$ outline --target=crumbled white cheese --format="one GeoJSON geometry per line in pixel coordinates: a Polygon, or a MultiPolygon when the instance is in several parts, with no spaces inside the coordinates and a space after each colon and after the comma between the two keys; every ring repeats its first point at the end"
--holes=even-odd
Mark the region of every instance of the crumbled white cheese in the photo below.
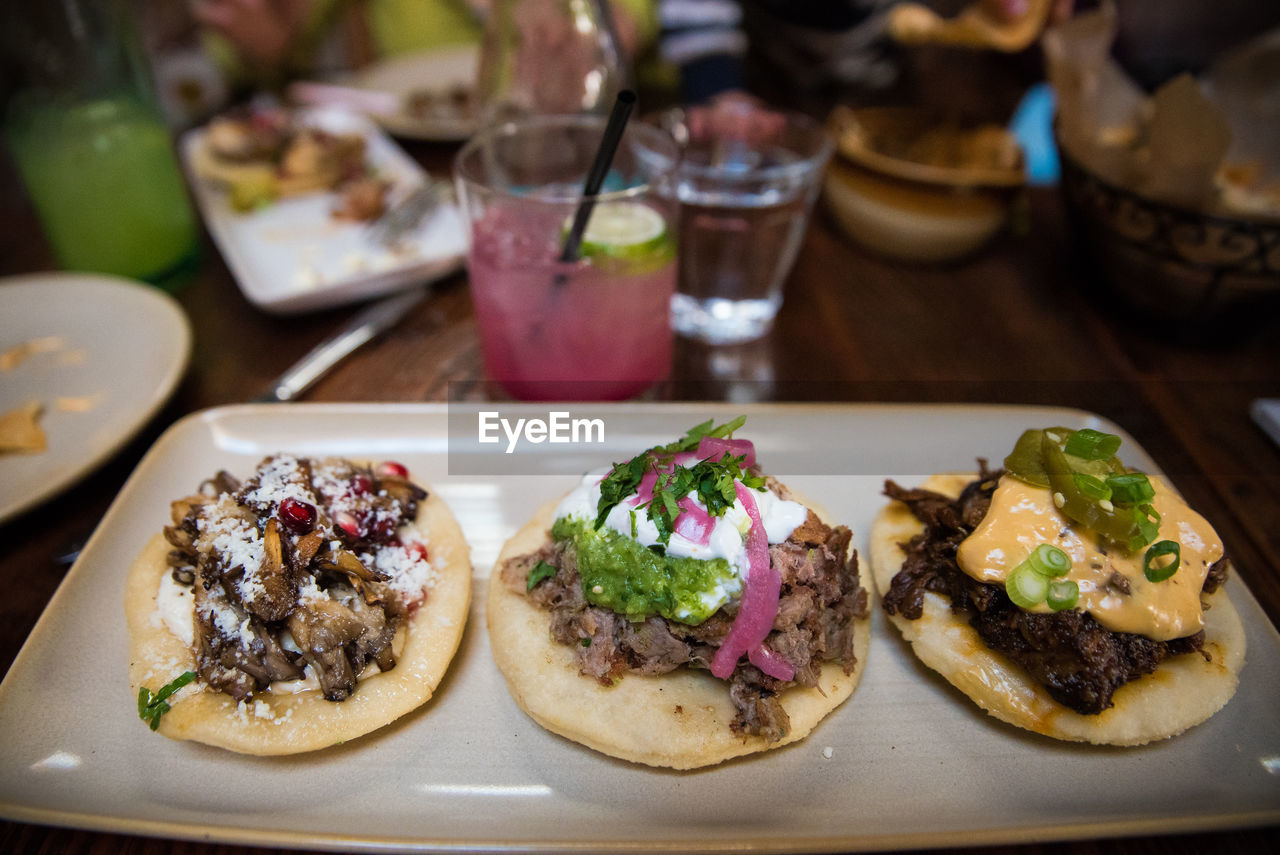
{"type": "Polygon", "coordinates": [[[314,498],[304,482],[304,478],[296,458],[283,454],[272,459],[258,470],[258,486],[244,495],[247,503],[277,506],[287,498],[314,504],[314,498]]]}
{"type": "Polygon", "coordinates": [[[241,509],[230,495],[224,493],[213,506],[199,519],[196,546],[199,552],[206,555],[212,553],[222,556],[228,569],[243,568],[243,574],[236,582],[239,594],[244,602],[250,604],[265,593],[260,575],[265,553],[264,544],[255,526],[241,516],[241,509]]]}
{"type": "Polygon", "coordinates": [[[422,556],[425,551],[402,545],[387,545],[379,548],[372,554],[366,553],[359,556],[362,562],[389,577],[387,584],[406,603],[417,602],[434,583],[436,576],[435,570],[429,561],[422,556]]]}
{"type": "Polygon", "coordinates": [[[299,585],[297,601],[301,606],[306,607],[332,599],[330,595],[316,584],[315,577],[309,573],[304,575],[299,585]]]}

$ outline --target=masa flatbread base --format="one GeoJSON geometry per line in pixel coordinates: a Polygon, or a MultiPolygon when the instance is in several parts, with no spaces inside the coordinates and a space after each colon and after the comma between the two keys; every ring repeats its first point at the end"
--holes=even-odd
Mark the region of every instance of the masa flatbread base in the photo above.
{"type": "MultiPolygon", "coordinates": [[[[241,706],[227,694],[201,689],[199,681],[183,688],[168,700],[172,708],[160,721],[159,732],[173,739],[197,741],[249,755],[283,755],[317,750],[348,741],[380,728],[430,700],[460,643],[468,612],[472,571],[468,546],[448,506],[431,491],[419,505],[416,527],[423,533],[436,579],[425,601],[409,620],[404,646],[393,669],[359,681],[356,692],[343,702],[327,702],[317,690],[288,695],[261,694],[241,706]]],[[[154,691],[196,666],[190,647],[167,629],[156,610],[157,592],[163,575],[169,571],[165,559],[170,547],[157,533],[134,562],[126,584],[126,613],[130,644],[130,682],[134,697],[143,684],[154,691]]]]}
{"type": "MultiPolygon", "coordinates": [[[[764,751],[806,738],[822,719],[851,695],[865,667],[870,635],[870,619],[860,621],[855,630],[856,667],[848,676],[838,664],[823,665],[818,689],[791,688],[780,697],[792,724],[786,736],[775,742],[733,734],[729,726],[735,715],[725,683],[706,673],[683,669],[655,677],[627,673],[609,688],[579,673],[572,649],[551,639],[548,613],[502,583],[495,569],[488,586],[487,623],[494,658],[520,708],[546,729],[608,755],[633,762],[683,770],[716,764],[734,757],[764,751]]],[[[547,541],[557,501],[540,507],[534,518],[505,544],[494,568],[510,558],[536,551],[547,541]]]]}
{"type": "MultiPolygon", "coordinates": [[[[1170,737],[1210,718],[1233,697],[1244,660],[1246,641],[1239,615],[1221,588],[1207,602],[1204,650],[1211,659],[1193,653],[1166,659],[1154,673],[1124,685],[1114,694],[1114,706],[1096,716],[1082,715],[1058,703],[1018,665],[986,647],[967,619],[952,612],[949,599],[931,592],[925,594],[923,615],[917,620],[887,615],[925,665],[935,670],[987,712],[1005,722],[1057,739],[1124,746],[1139,745],[1170,737]]],[[[888,591],[892,578],[901,568],[905,555],[900,545],[925,528],[904,504],[893,501],[879,513],[871,531],[871,573],[880,592],[888,591]]],[[[975,472],[932,475],[921,487],[953,497],[978,476],[975,472]]]]}

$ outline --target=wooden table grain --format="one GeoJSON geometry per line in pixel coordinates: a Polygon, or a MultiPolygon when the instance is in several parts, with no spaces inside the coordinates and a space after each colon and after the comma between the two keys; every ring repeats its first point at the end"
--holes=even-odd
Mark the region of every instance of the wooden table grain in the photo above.
{"type": "MultiPolygon", "coordinates": [[[[653,394],[659,400],[859,401],[1041,404],[1078,407],[1115,420],[1135,437],[1222,534],[1244,580],[1274,623],[1280,618],[1280,449],[1249,419],[1248,406],[1258,397],[1280,397],[1280,317],[1261,318],[1224,342],[1187,343],[1158,320],[1127,318],[1101,289],[1074,242],[1056,189],[1030,190],[1024,223],[966,262],[925,268],[880,259],[843,238],[821,206],[808,232],[774,331],[756,343],[719,349],[679,340],[670,381],[653,394]]],[[[349,317],[350,307],[287,318],[262,314],[244,299],[215,247],[205,241],[203,265],[177,296],[196,332],[191,368],[170,402],[136,439],[78,485],[0,527],[0,672],[8,668],[67,569],[55,557],[93,527],[147,448],[168,425],[189,412],[248,399],[349,317]]],[[[441,402],[453,391],[478,392],[484,372],[464,273],[442,282],[398,327],[349,357],[303,397],[309,401],[441,402]]],[[[269,850],[6,823],[0,826],[0,851],[19,853],[147,853],[151,855],[246,855],[269,850]]],[[[1191,835],[1047,843],[979,850],[1006,853],[1188,853],[1266,851],[1276,842],[1276,829],[1247,829],[1191,835]]],[[[0,276],[36,272],[55,266],[32,212],[9,170],[0,170],[0,276]]],[[[447,171],[453,146],[410,142],[409,152],[432,171],[447,171]]]]}

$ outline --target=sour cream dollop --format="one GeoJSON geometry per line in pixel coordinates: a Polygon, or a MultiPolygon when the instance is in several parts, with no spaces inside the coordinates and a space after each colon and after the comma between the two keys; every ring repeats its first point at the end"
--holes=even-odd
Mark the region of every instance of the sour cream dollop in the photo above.
{"type": "MultiPolygon", "coordinates": [[[[687,557],[705,560],[725,558],[740,582],[747,577],[749,570],[745,537],[752,523],[740,499],[720,517],[713,517],[713,525],[705,543],[695,542],[674,531],[666,545],[666,554],[675,557],[687,557]]],[[[808,511],[804,505],[781,498],[771,491],[753,491],[768,543],[783,543],[806,519],[808,511]]],[[[615,506],[606,517],[605,525],[623,536],[632,537],[632,516],[634,511],[635,527],[634,539],[646,547],[660,544],[657,526],[649,519],[647,508],[637,508],[639,497],[632,495],[615,506]]],[[[601,495],[601,482],[611,469],[603,468],[587,473],[578,485],[556,508],[555,518],[572,517],[594,523],[601,495]]],[[[686,497],[705,510],[694,490],[686,497]]]]}

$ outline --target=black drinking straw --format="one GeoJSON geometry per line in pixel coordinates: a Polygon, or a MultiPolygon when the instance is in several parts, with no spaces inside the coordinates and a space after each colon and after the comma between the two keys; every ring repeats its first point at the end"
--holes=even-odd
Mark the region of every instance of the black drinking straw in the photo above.
{"type": "MultiPolygon", "coordinates": [[[[636,94],[630,90],[621,90],[618,95],[611,112],[598,149],[584,183],[582,200],[579,204],[572,224],[565,239],[560,258],[560,262],[571,263],[577,261],[582,237],[595,203],[595,196],[599,193],[620,143],[624,131],[636,101],[636,94]]],[[[563,285],[566,280],[563,274],[557,277],[557,284],[563,285]]]]}

